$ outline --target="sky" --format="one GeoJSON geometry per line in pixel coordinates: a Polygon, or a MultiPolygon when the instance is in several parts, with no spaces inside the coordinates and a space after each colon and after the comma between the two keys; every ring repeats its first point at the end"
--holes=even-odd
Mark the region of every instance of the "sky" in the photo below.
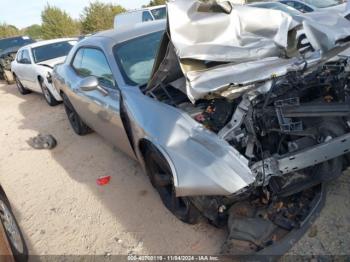
{"type": "MultiPolygon", "coordinates": [[[[92,0],[0,0],[0,23],[6,22],[5,23],[14,25],[19,28],[23,28],[29,26],[33,24],[41,24],[41,12],[46,5],[48,3],[63,9],[70,15],[74,18],[78,18],[84,7],[88,5],[92,0]]],[[[119,4],[128,9],[132,9],[139,8],[143,5],[149,3],[149,0],[99,0],[102,2],[108,3],[119,4]]]]}

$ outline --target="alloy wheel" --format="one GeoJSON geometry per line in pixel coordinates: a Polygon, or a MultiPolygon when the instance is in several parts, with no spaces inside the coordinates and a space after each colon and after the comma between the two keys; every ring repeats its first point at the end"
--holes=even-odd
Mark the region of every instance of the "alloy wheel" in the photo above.
{"type": "Polygon", "coordinates": [[[16,85],[20,92],[23,93],[24,91],[24,89],[21,83],[17,77],[16,76],[15,82],[16,80],[16,85]]]}
{"type": "Polygon", "coordinates": [[[45,84],[46,83],[42,83],[41,85],[44,96],[48,103],[51,103],[51,96],[47,87],[45,84]]]}
{"type": "Polygon", "coordinates": [[[151,182],[158,192],[163,202],[168,209],[172,211],[175,215],[181,219],[185,217],[189,210],[191,205],[189,200],[181,197],[177,197],[174,185],[173,177],[169,168],[165,165],[161,163],[152,159],[151,168],[151,182]]]}
{"type": "Polygon", "coordinates": [[[71,124],[74,130],[77,131],[79,129],[78,124],[78,117],[76,113],[70,104],[65,96],[63,96],[64,104],[65,108],[69,121],[71,124]]]}
{"type": "Polygon", "coordinates": [[[2,222],[7,235],[9,239],[9,240],[15,248],[19,253],[23,253],[24,251],[24,247],[19,229],[11,212],[5,203],[0,199],[0,218],[2,222]]]}

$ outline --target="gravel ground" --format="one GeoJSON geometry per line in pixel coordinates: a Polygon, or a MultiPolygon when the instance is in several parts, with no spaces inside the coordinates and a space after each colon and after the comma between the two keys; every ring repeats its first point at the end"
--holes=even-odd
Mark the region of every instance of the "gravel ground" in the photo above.
{"type": "MultiPolygon", "coordinates": [[[[12,204],[16,216],[23,231],[30,253],[38,255],[89,254],[217,254],[225,238],[225,231],[214,228],[204,222],[194,226],[187,225],[174,218],[165,208],[146,177],[136,163],[111,146],[95,133],[82,138],[74,134],[66,118],[62,105],[52,108],[48,106],[40,94],[19,95],[15,86],[0,84],[0,180],[12,204]],[[31,149],[25,141],[39,133],[53,135],[58,140],[58,146],[52,151],[31,149]],[[96,178],[104,175],[112,176],[110,184],[103,187],[96,185],[96,178]]],[[[350,255],[350,174],[348,173],[329,185],[329,193],[326,205],[319,218],[314,225],[289,253],[301,255],[350,255]]]]}

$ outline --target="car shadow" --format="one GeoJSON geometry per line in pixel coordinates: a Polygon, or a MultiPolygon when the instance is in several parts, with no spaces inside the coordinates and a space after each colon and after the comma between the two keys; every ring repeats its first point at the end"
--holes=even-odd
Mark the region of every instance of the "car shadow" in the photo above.
{"type": "MultiPolygon", "coordinates": [[[[226,234],[225,230],[216,228],[203,221],[196,225],[187,225],[176,219],[163,205],[158,195],[152,187],[147,177],[140,168],[137,162],[131,159],[110,144],[95,133],[80,137],[75,134],[69,124],[63,106],[49,107],[46,103],[42,95],[33,93],[25,96],[20,95],[14,86],[5,86],[0,89],[7,94],[18,97],[22,100],[18,107],[23,118],[19,124],[20,129],[33,131],[34,133],[51,134],[57,139],[58,144],[56,148],[41,154],[49,154],[48,161],[56,161],[61,168],[56,175],[66,182],[64,184],[65,188],[57,189],[51,194],[60,198],[59,202],[64,205],[63,209],[69,209],[73,216],[79,218],[76,223],[83,223],[82,228],[74,230],[86,230],[81,235],[92,234],[88,232],[90,227],[94,228],[101,227],[98,235],[85,250],[86,254],[97,253],[104,253],[99,249],[94,249],[94,241],[104,241],[108,252],[120,254],[134,253],[151,254],[218,254],[226,234]],[[88,188],[92,195],[91,199],[80,199],[79,192],[81,185],[88,188]],[[112,176],[109,184],[103,187],[96,184],[96,179],[101,176],[112,176]],[[107,219],[103,215],[99,206],[94,207],[89,201],[93,203],[99,202],[113,215],[107,219]],[[79,215],[75,202],[84,205],[84,201],[86,201],[85,213],[79,215]],[[80,217],[86,215],[86,220],[96,222],[85,225],[80,217]],[[104,233],[108,239],[112,238],[112,241],[104,239],[104,233]],[[70,192],[69,197],[65,195],[65,191],[70,192]],[[90,213],[86,209],[91,208],[90,213]]],[[[28,147],[27,154],[40,154],[28,147]]],[[[56,176],[49,169],[46,176],[56,176]]],[[[51,210],[60,208],[54,207],[46,207],[51,210]]],[[[69,220],[73,218],[69,214],[69,220]]]]}

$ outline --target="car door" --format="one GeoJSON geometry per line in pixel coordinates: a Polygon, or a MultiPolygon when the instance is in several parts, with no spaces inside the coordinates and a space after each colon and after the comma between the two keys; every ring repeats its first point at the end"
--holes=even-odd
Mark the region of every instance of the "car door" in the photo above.
{"type": "Polygon", "coordinates": [[[21,81],[22,77],[22,67],[21,60],[23,51],[21,50],[20,49],[17,53],[15,61],[12,63],[11,68],[12,71],[21,81]]]}
{"type": "Polygon", "coordinates": [[[105,91],[103,92],[100,90],[84,91],[81,89],[78,82],[73,88],[73,92],[70,96],[71,102],[77,112],[84,121],[88,125],[94,130],[113,144],[129,155],[134,158],[135,156],[131,147],[120,116],[120,93],[117,87],[111,70],[105,55],[101,49],[92,47],[81,47],[76,53],[71,65],[73,71],[80,81],[89,76],[94,76],[98,78],[100,87],[105,91]]]}
{"type": "Polygon", "coordinates": [[[36,80],[34,64],[31,57],[29,49],[24,49],[22,50],[21,63],[21,74],[20,72],[21,77],[20,79],[23,85],[27,88],[35,91],[40,92],[41,90],[37,88],[36,84],[36,80]]]}

